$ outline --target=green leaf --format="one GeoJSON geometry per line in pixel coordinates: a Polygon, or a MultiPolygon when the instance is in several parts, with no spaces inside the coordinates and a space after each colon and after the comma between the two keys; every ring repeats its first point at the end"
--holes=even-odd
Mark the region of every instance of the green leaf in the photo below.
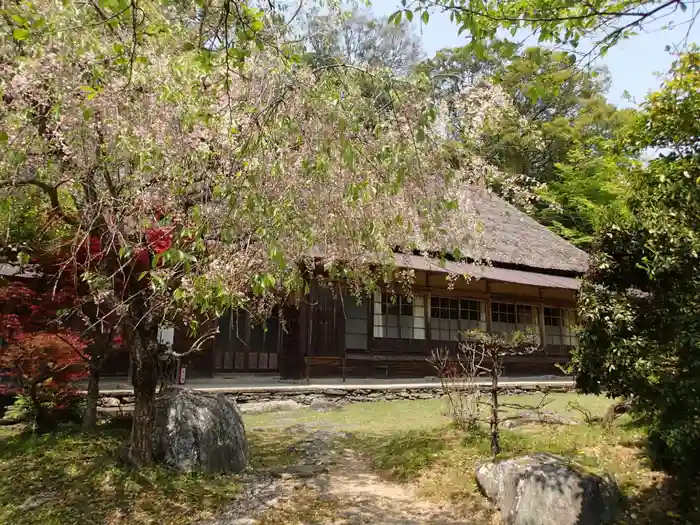
{"type": "Polygon", "coordinates": [[[26,40],[29,35],[29,31],[27,29],[19,28],[15,28],[13,31],[13,38],[18,41],[21,41],[26,40]]]}
{"type": "Polygon", "coordinates": [[[429,15],[428,11],[423,11],[421,18],[423,23],[424,24],[428,24],[429,19],[429,15]]]}
{"type": "Polygon", "coordinates": [[[410,22],[414,21],[413,20],[413,11],[408,9],[407,8],[404,12],[407,20],[410,22]]]}
{"type": "Polygon", "coordinates": [[[99,92],[92,87],[87,85],[83,85],[79,88],[87,95],[86,98],[87,100],[91,100],[95,98],[99,92]]]}
{"type": "Polygon", "coordinates": [[[8,134],[6,131],[0,131],[0,144],[6,145],[7,144],[9,139],[8,134]]]}

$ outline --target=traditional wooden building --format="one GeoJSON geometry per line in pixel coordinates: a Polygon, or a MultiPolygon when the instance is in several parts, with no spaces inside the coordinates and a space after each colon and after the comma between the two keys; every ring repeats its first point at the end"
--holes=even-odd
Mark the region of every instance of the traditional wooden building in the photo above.
{"type": "MultiPolygon", "coordinates": [[[[396,254],[397,267],[413,270],[416,280],[410,297],[378,291],[361,302],[344,292],[342,284],[328,288],[312,282],[309,294],[296,304],[282,307],[282,319],[270,318],[265,329],[252,323],[244,313],[231,312],[220,320],[220,334],[209,348],[194,355],[185,364],[188,377],[235,373],[277,373],[283,378],[326,377],[422,377],[436,374],[428,360],[434,348],[457,347],[464,330],[476,328],[496,332],[531,331],[542,351],[511,358],[506,365],[506,373],[530,375],[557,373],[556,363],[565,363],[577,339],[573,329],[578,279],[587,268],[587,254],[497,197],[488,197],[475,204],[483,230],[478,256],[491,261],[488,265],[450,261],[443,263],[418,255],[396,254]],[[448,277],[465,274],[472,276],[470,280],[448,277]]],[[[184,341],[176,335],[176,347],[184,341]]],[[[123,365],[118,372],[126,373],[127,367],[123,365]]]]}

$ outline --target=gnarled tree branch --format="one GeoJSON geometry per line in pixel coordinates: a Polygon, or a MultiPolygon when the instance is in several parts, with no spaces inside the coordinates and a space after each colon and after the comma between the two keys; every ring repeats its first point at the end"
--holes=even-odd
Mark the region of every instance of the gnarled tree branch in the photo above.
{"type": "Polygon", "coordinates": [[[23,180],[0,183],[0,188],[11,186],[34,186],[42,190],[48,196],[51,207],[51,212],[58,216],[62,220],[66,223],[74,226],[78,224],[78,220],[64,211],[60,203],[58,195],[58,188],[61,184],[53,186],[35,178],[22,179],[23,180]]]}

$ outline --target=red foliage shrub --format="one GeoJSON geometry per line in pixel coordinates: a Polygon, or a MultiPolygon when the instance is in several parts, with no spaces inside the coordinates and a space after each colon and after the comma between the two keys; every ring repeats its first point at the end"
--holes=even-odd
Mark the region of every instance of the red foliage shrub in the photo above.
{"type": "Polygon", "coordinates": [[[151,255],[158,255],[170,249],[173,243],[173,228],[159,227],[153,227],[146,230],[145,235],[146,244],[135,251],[135,261],[138,268],[143,269],[149,268],[151,263],[151,255]]]}
{"type": "Polygon", "coordinates": [[[0,289],[0,375],[8,377],[11,381],[4,381],[3,389],[7,391],[14,382],[18,392],[31,398],[36,410],[46,403],[59,408],[70,400],[75,394],[74,381],[85,376],[86,369],[82,354],[88,344],[76,332],[63,328],[56,322],[61,310],[71,308],[75,301],[75,296],[68,290],[55,290],[47,286],[42,291],[42,285],[47,285],[41,278],[32,283],[34,288],[20,282],[12,282],[0,289]]]}
{"type": "Polygon", "coordinates": [[[151,228],[146,231],[146,240],[151,251],[156,254],[162,253],[168,250],[172,246],[173,236],[173,228],[154,227],[156,228],[151,228]]]}
{"type": "Polygon", "coordinates": [[[76,334],[70,331],[58,333],[45,332],[21,334],[3,349],[0,355],[0,368],[6,370],[3,374],[16,380],[22,394],[26,395],[36,403],[49,403],[59,408],[70,401],[75,394],[74,382],[86,376],[86,365],[80,354],[87,344],[76,334]]]}

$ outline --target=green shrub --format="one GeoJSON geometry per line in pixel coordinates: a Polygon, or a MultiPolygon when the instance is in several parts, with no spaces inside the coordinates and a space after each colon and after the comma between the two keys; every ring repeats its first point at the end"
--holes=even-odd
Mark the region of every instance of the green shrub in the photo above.
{"type": "Polygon", "coordinates": [[[663,469],[685,476],[700,476],[700,310],[700,140],[700,53],[692,52],[680,56],[662,89],[648,97],[639,120],[620,143],[632,153],[641,154],[649,148],[664,152],[627,175],[631,190],[627,205],[629,213],[611,217],[595,244],[589,272],[581,287],[579,305],[582,328],[572,362],[578,385],[585,392],[630,399],[637,417],[644,419],[649,429],[649,445],[652,456],[663,469]]]}

